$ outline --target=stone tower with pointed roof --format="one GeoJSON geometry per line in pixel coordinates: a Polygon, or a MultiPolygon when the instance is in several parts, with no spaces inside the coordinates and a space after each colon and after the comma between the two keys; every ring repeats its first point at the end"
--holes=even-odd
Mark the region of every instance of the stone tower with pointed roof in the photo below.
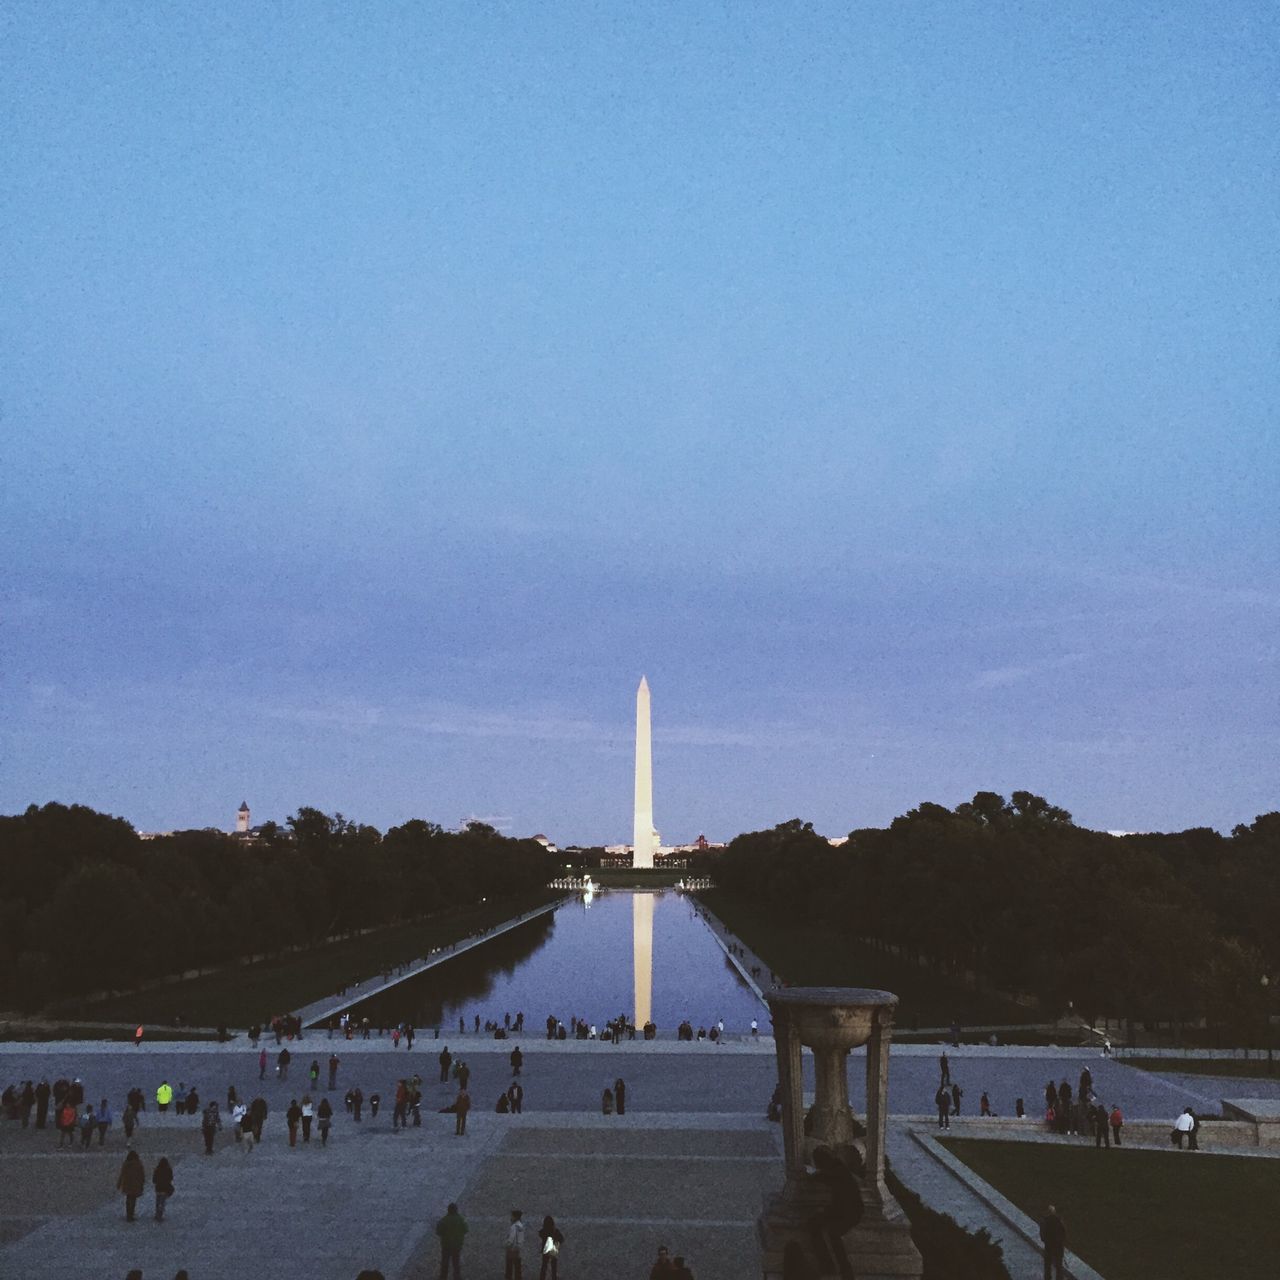
{"type": "Polygon", "coordinates": [[[243,801],[237,813],[236,824],[236,833],[242,835],[249,833],[250,815],[250,809],[246,801],[243,801]]]}

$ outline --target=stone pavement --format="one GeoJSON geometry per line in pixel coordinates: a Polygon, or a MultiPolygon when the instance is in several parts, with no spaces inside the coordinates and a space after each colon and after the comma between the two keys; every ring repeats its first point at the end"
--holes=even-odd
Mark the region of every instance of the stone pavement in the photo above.
{"type": "MultiPolygon", "coordinates": [[[[761,1113],[777,1078],[772,1038],[687,1043],[669,1037],[651,1042],[552,1042],[536,1036],[498,1041],[482,1036],[418,1038],[413,1051],[392,1049],[390,1038],[346,1041],[317,1032],[288,1044],[293,1060],[287,1083],[274,1079],[275,1040],[263,1038],[272,1064],[261,1089],[273,1109],[307,1090],[306,1069],[314,1057],[320,1064],[322,1084],[331,1051],[341,1057],[340,1091],[358,1083],[365,1093],[386,1092],[398,1077],[416,1071],[429,1081],[438,1075],[437,1055],[444,1044],[473,1066],[472,1096],[494,1098],[509,1082],[507,1058],[517,1043],[524,1053],[528,1109],[578,1111],[597,1106],[602,1088],[620,1074],[629,1082],[636,1110],[761,1113]]],[[[1045,1081],[1068,1079],[1075,1086],[1081,1067],[1089,1065],[1099,1095],[1108,1106],[1118,1102],[1129,1119],[1171,1120],[1187,1105],[1216,1114],[1221,1098],[1251,1093],[1251,1081],[1190,1076],[1178,1079],[1130,1067],[1089,1050],[1015,1046],[948,1049],[952,1077],[964,1090],[961,1115],[976,1115],[985,1088],[998,1115],[1012,1116],[1016,1097],[1023,1096],[1029,1116],[1039,1116],[1045,1081]]],[[[258,1088],[258,1052],[242,1036],[228,1043],[145,1042],[139,1050],[124,1042],[0,1043],[0,1081],[80,1076],[95,1100],[105,1092],[118,1110],[128,1089],[137,1084],[151,1097],[160,1081],[196,1083],[202,1097],[224,1099],[228,1083],[250,1098],[258,1088]]],[[[938,1045],[893,1045],[890,1063],[890,1114],[917,1115],[931,1111],[938,1078],[938,1045]]],[[[860,1112],[865,1106],[864,1052],[853,1053],[849,1069],[851,1101],[860,1112]]]]}
{"type": "MultiPolygon", "coordinates": [[[[700,1280],[741,1280],[759,1272],[753,1225],[764,1194],[783,1179],[777,1129],[761,1118],[777,1072],[771,1039],[725,1044],[501,1041],[471,1036],[447,1041],[471,1063],[474,1106],[467,1138],[454,1138],[452,1117],[436,1113],[454,1091],[438,1081],[438,1042],[420,1039],[412,1055],[385,1040],[347,1041],[310,1034],[292,1045],[291,1079],[258,1081],[257,1053],[242,1039],[226,1044],[0,1044],[0,1081],[80,1076],[93,1102],[106,1093],[119,1116],[126,1090],[137,1083],[151,1099],[161,1078],[197,1084],[203,1097],[224,1101],[229,1082],[247,1099],[261,1092],[271,1108],[262,1145],[246,1156],[224,1131],[213,1159],[203,1156],[197,1118],[147,1111],[134,1138],[149,1170],[161,1153],[176,1162],[177,1193],[161,1226],[146,1218],[127,1226],[114,1185],[124,1146],[118,1120],[103,1151],[58,1151],[55,1134],[0,1122],[0,1277],[32,1279],[122,1275],[140,1265],[147,1280],[187,1267],[193,1279],[271,1275],[273,1280],[349,1280],[364,1266],[379,1266],[389,1278],[435,1276],[433,1224],[451,1198],[472,1218],[470,1275],[496,1274],[509,1208],[522,1207],[532,1236],[544,1213],[554,1213],[567,1238],[562,1276],[645,1276],[659,1242],[687,1253],[700,1280]],[[307,1089],[306,1065],[318,1058],[323,1093],[328,1053],[341,1056],[330,1147],[286,1145],[283,1109],[307,1089]],[[417,1070],[424,1079],[423,1127],[398,1134],[391,1131],[390,1101],[396,1078],[417,1070]],[[510,1081],[507,1055],[517,1042],[525,1054],[526,1115],[495,1116],[492,1103],[510,1081]],[[356,1083],[385,1100],[379,1116],[357,1125],[340,1102],[347,1087],[356,1083]],[[618,1075],[628,1083],[628,1115],[606,1118],[598,1112],[601,1089],[618,1075]]],[[[965,1111],[975,1110],[983,1086],[1006,1116],[1017,1093],[1035,1108],[1046,1078],[1074,1078],[1087,1060],[1105,1100],[1119,1100],[1130,1118],[1170,1119],[1184,1105],[1204,1106],[1206,1078],[1194,1078],[1195,1094],[1163,1078],[1074,1050],[969,1047],[949,1053],[953,1077],[966,1089],[965,1111]]],[[[895,1123],[890,1153],[906,1182],[943,1210],[1006,1239],[1016,1280],[1031,1276],[1034,1259],[951,1175],[907,1154],[895,1123]]],[[[937,1078],[937,1047],[910,1045],[892,1051],[891,1110],[917,1114],[930,1103],[937,1078]]],[[[862,1058],[856,1054],[849,1071],[855,1107],[863,1107],[862,1058]]],[[[1219,1097],[1241,1094],[1238,1078],[1219,1097]]]]}
{"type": "MultiPolygon", "coordinates": [[[[763,1196],[780,1182],[781,1159],[776,1126],[743,1117],[631,1116],[620,1117],[586,1116],[547,1118],[507,1130],[504,1140],[467,1189],[464,1210],[469,1217],[472,1274],[498,1274],[511,1208],[522,1208],[528,1233],[526,1255],[536,1256],[536,1233],[545,1214],[551,1213],[566,1238],[560,1261],[564,1278],[593,1276],[646,1277],[660,1244],[684,1256],[699,1280],[744,1280],[760,1272],[756,1217],[763,1196]]],[[[427,1240],[415,1256],[428,1276],[436,1257],[435,1241],[427,1240]]]]}

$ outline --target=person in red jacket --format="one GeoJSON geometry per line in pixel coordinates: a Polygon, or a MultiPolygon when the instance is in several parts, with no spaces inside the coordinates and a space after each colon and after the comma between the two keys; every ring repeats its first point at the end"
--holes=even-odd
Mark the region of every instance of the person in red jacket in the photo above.
{"type": "Polygon", "coordinates": [[[1117,1105],[1112,1108],[1110,1113],[1109,1120],[1115,1146],[1121,1145],[1121,1132],[1124,1122],[1124,1118],[1120,1107],[1117,1105]]]}

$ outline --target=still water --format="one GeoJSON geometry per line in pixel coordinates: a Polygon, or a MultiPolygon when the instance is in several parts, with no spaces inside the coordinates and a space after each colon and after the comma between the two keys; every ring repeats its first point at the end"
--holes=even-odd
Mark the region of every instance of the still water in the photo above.
{"type": "Polygon", "coordinates": [[[407,1019],[419,1027],[455,1027],[460,1016],[470,1029],[476,1016],[502,1024],[505,1015],[524,1011],[527,1029],[540,1034],[550,1013],[568,1025],[572,1015],[598,1026],[624,1012],[639,1026],[650,1019],[666,1034],[687,1018],[695,1030],[723,1018],[727,1033],[745,1033],[754,1017],[768,1030],[768,1012],[736,972],[689,900],[672,891],[653,893],[608,892],[589,901],[576,900],[353,1007],[352,1015],[388,1025],[407,1019]]]}

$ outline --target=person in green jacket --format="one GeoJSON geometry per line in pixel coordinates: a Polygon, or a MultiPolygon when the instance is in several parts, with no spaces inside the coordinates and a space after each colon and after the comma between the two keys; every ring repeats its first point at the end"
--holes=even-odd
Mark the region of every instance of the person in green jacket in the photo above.
{"type": "Polygon", "coordinates": [[[437,1222],[435,1230],[441,1242],[441,1251],[440,1280],[445,1280],[447,1270],[451,1262],[454,1280],[460,1280],[460,1254],[468,1228],[466,1221],[460,1214],[456,1203],[449,1203],[446,1215],[437,1222]]]}

